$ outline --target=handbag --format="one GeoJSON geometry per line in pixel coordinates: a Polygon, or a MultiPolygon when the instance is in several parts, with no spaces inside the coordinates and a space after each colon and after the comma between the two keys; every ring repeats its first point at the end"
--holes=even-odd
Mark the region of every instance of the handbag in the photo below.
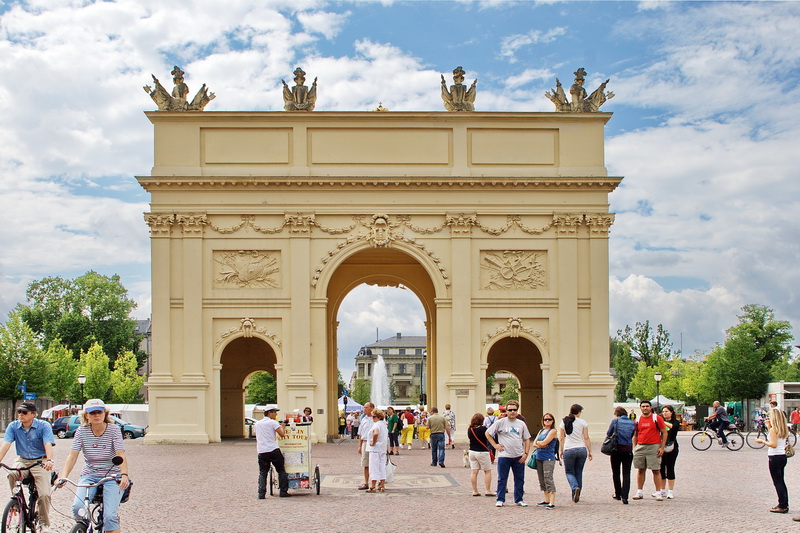
{"type": "Polygon", "coordinates": [[[617,418],[612,434],[606,436],[601,446],[601,453],[607,455],[611,455],[617,451],[618,439],[617,434],[618,424],[618,420],[617,418]]]}
{"type": "Polygon", "coordinates": [[[790,444],[787,443],[785,446],[785,454],[787,458],[791,458],[795,455],[795,451],[794,447],[790,444]]]}
{"type": "Polygon", "coordinates": [[[536,464],[537,460],[536,455],[537,449],[531,455],[527,463],[528,468],[535,469],[536,469],[537,465],[536,464]]]}
{"type": "Polygon", "coordinates": [[[665,445],[664,449],[664,453],[669,453],[675,450],[675,441],[668,441],[665,445]]]}
{"type": "Polygon", "coordinates": [[[391,461],[387,455],[386,471],[386,475],[385,482],[388,483],[393,483],[395,476],[396,465],[391,461]]]}

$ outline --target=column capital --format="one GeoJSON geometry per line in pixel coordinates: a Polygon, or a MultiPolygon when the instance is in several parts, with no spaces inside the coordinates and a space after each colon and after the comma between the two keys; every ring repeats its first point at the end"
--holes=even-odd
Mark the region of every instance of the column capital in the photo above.
{"type": "Polygon", "coordinates": [[[611,213],[606,214],[587,214],[585,217],[585,222],[589,227],[591,236],[607,237],[611,226],[615,220],[615,214],[611,213]]]}
{"type": "Polygon", "coordinates": [[[171,228],[175,221],[175,216],[171,213],[144,213],[144,219],[150,230],[151,237],[169,237],[171,230],[171,228]]]}
{"type": "Polygon", "coordinates": [[[208,222],[206,213],[179,213],[175,215],[177,224],[180,225],[184,236],[191,237],[202,237],[204,229],[208,222]]]}
{"type": "Polygon", "coordinates": [[[556,228],[557,235],[560,237],[576,237],[577,235],[578,227],[583,223],[584,215],[580,214],[563,214],[557,213],[553,215],[553,224],[556,228]]]}

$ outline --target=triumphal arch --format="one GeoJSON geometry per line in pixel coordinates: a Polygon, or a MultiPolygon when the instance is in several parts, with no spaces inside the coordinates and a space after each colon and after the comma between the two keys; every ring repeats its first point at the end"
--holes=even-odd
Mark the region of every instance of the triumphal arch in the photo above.
{"type": "Polygon", "coordinates": [[[485,376],[497,370],[511,371],[519,378],[522,412],[536,423],[544,410],[563,415],[572,403],[580,402],[594,431],[603,430],[610,412],[614,382],[609,373],[608,332],[608,233],[614,217],[608,210],[608,196],[622,179],[608,176],[604,163],[604,127],[611,115],[597,111],[598,91],[587,97],[577,71],[571,102],[560,86],[550,96],[557,112],[472,112],[476,88],[463,86],[463,69],[449,89],[442,79],[442,95],[447,112],[313,112],[317,86],[303,92],[305,73],[298,68],[295,87],[284,86],[285,112],[199,112],[215,96],[204,88],[189,105],[182,70],[180,76],[171,96],[159,83],[150,93],[160,110],[146,113],[155,128],[154,164],[150,176],[137,178],[153,199],[146,218],[152,242],[152,371],[147,381],[151,406],[149,442],[209,442],[243,435],[244,382],[254,371],[267,370],[276,375],[279,405],[284,412],[311,405],[315,412],[314,435],[318,440],[337,433],[337,311],[348,292],[362,283],[404,287],[418,295],[427,316],[427,393],[431,406],[452,404],[462,436],[472,413],[485,411],[485,376]]]}

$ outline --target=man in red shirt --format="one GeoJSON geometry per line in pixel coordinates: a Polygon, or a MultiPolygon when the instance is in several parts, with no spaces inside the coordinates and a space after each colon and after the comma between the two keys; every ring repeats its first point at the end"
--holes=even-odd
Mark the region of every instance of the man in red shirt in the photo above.
{"type": "Polygon", "coordinates": [[[800,412],[796,406],[795,409],[791,412],[790,416],[790,420],[793,426],[794,431],[797,431],[800,424],[800,412]]]}
{"type": "Polygon", "coordinates": [[[667,431],[666,426],[661,416],[653,413],[650,401],[644,400],[639,403],[642,414],[636,421],[636,430],[633,436],[634,453],[633,464],[637,471],[637,492],[632,499],[638,500],[643,498],[643,489],[647,469],[651,470],[656,490],[654,495],[658,501],[663,500],[663,494],[661,490],[661,478],[660,474],[661,460],[667,438],[667,431]]]}

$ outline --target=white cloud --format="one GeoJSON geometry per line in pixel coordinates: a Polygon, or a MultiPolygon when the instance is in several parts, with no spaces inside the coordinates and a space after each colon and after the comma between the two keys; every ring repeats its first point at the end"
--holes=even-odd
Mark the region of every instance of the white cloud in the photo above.
{"type": "Polygon", "coordinates": [[[533,30],[525,34],[515,34],[504,37],[501,42],[500,57],[507,60],[511,63],[517,62],[515,54],[521,48],[531,45],[541,43],[548,43],[554,41],[557,37],[566,34],[566,27],[556,27],[545,31],[537,30],[533,30]]]}
{"type": "Polygon", "coordinates": [[[297,19],[302,25],[304,30],[309,33],[319,33],[325,36],[325,38],[330,40],[338,35],[350,14],[349,12],[339,14],[319,11],[313,12],[305,12],[297,14],[297,19]]]}

